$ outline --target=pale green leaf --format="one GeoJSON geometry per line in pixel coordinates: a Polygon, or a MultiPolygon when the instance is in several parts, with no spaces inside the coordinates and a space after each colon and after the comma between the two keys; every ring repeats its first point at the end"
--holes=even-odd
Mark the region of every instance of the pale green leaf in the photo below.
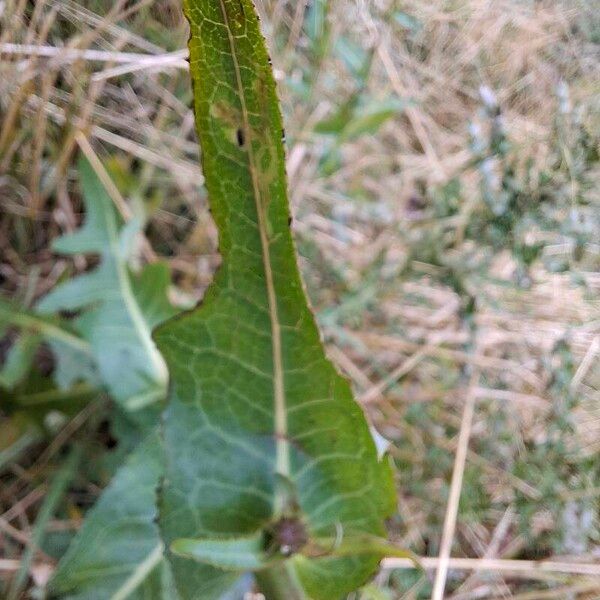
{"type": "Polygon", "coordinates": [[[402,112],[406,106],[406,102],[392,99],[384,102],[374,102],[366,106],[362,107],[356,109],[352,119],[346,125],[341,132],[339,141],[342,142],[357,138],[362,135],[371,134],[375,134],[385,123],[402,112]]]}
{"type": "Polygon", "coordinates": [[[40,338],[38,334],[25,333],[18,338],[12,345],[8,353],[4,363],[0,369],[0,387],[12,388],[25,378],[31,367],[40,342],[40,338]]]}
{"type": "MultiPolygon", "coordinates": [[[[332,536],[338,531],[384,536],[384,520],[395,507],[391,473],[387,460],[380,461],[362,411],[353,399],[349,385],[328,361],[302,287],[289,225],[281,120],[273,78],[251,0],[185,0],[184,5],[191,25],[190,62],[195,88],[196,125],[203,152],[203,168],[224,261],[200,307],[159,327],[154,335],[170,369],[171,393],[164,420],[166,475],[159,502],[161,530],[167,546],[179,538],[207,539],[248,536],[274,527],[283,517],[298,519],[310,537],[332,536]]],[[[298,552],[284,563],[311,599],[335,600],[365,582],[376,568],[382,554],[378,550],[340,558],[310,558],[298,552]]],[[[217,598],[231,581],[230,573],[171,555],[174,572],[182,598],[217,598]],[[193,563],[204,570],[189,576],[193,563]],[[205,587],[201,596],[194,586],[202,581],[205,587]]]]}
{"type": "Polygon", "coordinates": [[[90,344],[76,333],[65,319],[61,319],[54,315],[41,315],[0,299],[0,325],[11,325],[20,328],[20,335],[14,343],[0,375],[6,388],[14,386],[18,379],[24,377],[29,371],[39,344],[42,340],[48,343],[53,352],[56,362],[52,377],[59,387],[65,390],[80,381],[85,381],[96,387],[101,387],[90,344]]]}
{"type": "Polygon", "coordinates": [[[417,32],[423,28],[423,26],[421,22],[413,16],[405,12],[401,11],[396,11],[393,15],[396,22],[402,27],[412,32],[417,32]]]}
{"type": "Polygon", "coordinates": [[[169,276],[167,267],[160,263],[147,266],[139,275],[133,275],[128,268],[134,242],[141,229],[141,222],[135,219],[124,225],[99,179],[88,162],[82,159],[79,168],[86,209],[85,223],[80,229],[55,241],[54,248],[58,252],[70,254],[100,253],[101,261],[96,269],[67,281],[54,289],[42,300],[38,307],[41,312],[50,313],[61,310],[82,311],[73,326],[89,345],[104,383],[113,397],[131,410],[139,409],[164,397],[166,388],[167,371],[164,362],[151,338],[151,328],[175,313],[167,298],[169,276]]]}
{"type": "Polygon", "coordinates": [[[236,538],[190,539],[184,538],[176,540],[172,543],[170,548],[175,554],[189,558],[227,570],[242,571],[255,571],[265,568],[274,558],[266,552],[265,535],[260,531],[251,536],[236,538]]]}
{"type": "Polygon", "coordinates": [[[99,389],[103,387],[102,381],[89,346],[89,352],[83,353],[78,349],[59,340],[51,339],[47,342],[56,360],[56,364],[52,374],[53,379],[61,389],[68,389],[79,382],[83,381],[99,389]]]}
{"type": "Polygon", "coordinates": [[[111,483],[88,514],[84,524],[61,561],[51,583],[51,590],[62,599],[77,600],[133,600],[147,598],[158,600],[176,600],[177,595],[168,564],[163,558],[163,547],[156,522],[156,490],[162,470],[162,448],[158,435],[153,434],[138,447],[119,470],[111,483]]]}

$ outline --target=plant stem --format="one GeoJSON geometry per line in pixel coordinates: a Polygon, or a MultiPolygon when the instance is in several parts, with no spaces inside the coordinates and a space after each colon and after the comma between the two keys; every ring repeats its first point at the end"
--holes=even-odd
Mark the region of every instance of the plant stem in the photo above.
{"type": "Polygon", "coordinates": [[[256,579],[260,590],[264,595],[267,600],[310,600],[302,588],[291,568],[287,567],[289,563],[280,563],[280,564],[260,572],[256,573],[256,579]]]}

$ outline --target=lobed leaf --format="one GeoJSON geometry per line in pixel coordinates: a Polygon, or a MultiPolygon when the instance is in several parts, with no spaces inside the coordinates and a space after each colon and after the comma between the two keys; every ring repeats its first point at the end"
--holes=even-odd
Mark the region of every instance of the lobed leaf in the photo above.
{"type": "Polygon", "coordinates": [[[60,389],[67,391],[83,381],[94,387],[100,387],[100,383],[93,359],[92,350],[88,342],[80,337],[65,319],[60,319],[55,315],[41,315],[0,299],[0,326],[14,326],[20,328],[20,333],[11,346],[0,372],[0,386],[14,391],[20,385],[27,385],[27,379],[32,377],[40,344],[44,340],[53,351],[55,361],[52,377],[60,389]]]}
{"type": "MultiPolygon", "coordinates": [[[[176,312],[167,300],[169,278],[168,267],[162,263],[150,264],[137,276],[130,272],[128,265],[135,239],[141,229],[142,222],[135,219],[124,226],[97,174],[85,159],[81,159],[79,168],[87,219],[80,229],[55,241],[54,250],[67,254],[99,253],[102,260],[96,269],[67,281],[52,290],[37,306],[41,313],[53,313],[57,311],[81,311],[73,326],[88,344],[103,381],[114,399],[130,410],[138,409],[165,397],[167,374],[164,362],[151,338],[152,328],[176,312]]],[[[62,356],[67,349],[54,343],[53,348],[58,356],[62,356]]],[[[67,380],[71,370],[64,369],[61,376],[67,380]]]]}

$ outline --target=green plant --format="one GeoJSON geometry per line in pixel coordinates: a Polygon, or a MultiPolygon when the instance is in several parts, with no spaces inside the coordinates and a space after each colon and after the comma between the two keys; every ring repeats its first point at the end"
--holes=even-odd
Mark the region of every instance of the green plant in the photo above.
{"type": "MultiPolygon", "coordinates": [[[[88,272],[60,283],[35,306],[28,311],[0,299],[0,329],[14,339],[0,373],[2,408],[25,433],[22,438],[30,445],[48,435],[56,435],[66,418],[99,406],[101,397],[108,393],[116,405],[111,412],[98,411],[98,419],[108,419],[121,448],[111,459],[117,463],[129,449],[137,447],[88,516],[81,530],[63,559],[52,583],[52,590],[60,597],[86,598],[133,597],[130,593],[148,593],[157,598],[164,587],[156,565],[162,559],[162,545],[154,518],[155,492],[162,469],[162,451],[156,431],[158,417],[166,395],[166,366],[151,337],[152,327],[178,312],[168,300],[169,273],[165,262],[156,262],[135,273],[130,267],[142,221],[134,219],[124,224],[100,180],[88,162],[80,160],[79,175],[86,211],[85,224],[78,231],[55,240],[54,249],[61,254],[99,254],[99,263],[88,272]]],[[[78,440],[74,449],[79,455],[84,448],[87,458],[93,460],[95,477],[102,483],[111,461],[98,447],[78,440]]],[[[44,522],[38,519],[36,544],[44,543],[44,522]]],[[[12,598],[17,598],[25,579],[21,577],[11,588],[12,598]]],[[[90,427],[92,433],[100,426],[97,422],[90,427]]],[[[164,599],[175,597],[165,591],[164,599]]]]}
{"type": "Polygon", "coordinates": [[[190,61],[196,91],[195,110],[207,187],[219,233],[223,264],[201,307],[164,325],[154,334],[171,373],[171,395],[164,422],[166,472],[159,498],[160,526],[181,593],[187,597],[200,588],[223,592],[246,570],[256,571],[259,585],[271,598],[339,598],[365,581],[389,547],[378,538],[384,533],[383,519],[393,511],[391,472],[387,463],[379,460],[369,430],[347,384],[325,358],[313,316],[307,305],[296,264],[286,193],[281,122],[270,65],[251,1],[240,2],[186,2],[186,12],[191,24],[190,61]]]}
{"type": "MultiPolygon", "coordinates": [[[[427,557],[439,555],[464,401],[472,391],[476,401],[450,556],[588,561],[599,541],[598,394],[598,127],[591,12],[583,0],[544,4],[508,0],[482,12],[480,0],[419,2],[385,3],[269,0],[257,3],[273,58],[285,123],[293,228],[302,277],[326,344],[377,428],[386,435],[399,498],[386,527],[391,538],[427,557]]],[[[119,356],[118,369],[99,369],[115,348],[101,329],[132,313],[124,295],[129,287],[142,314],[159,298],[190,308],[204,293],[220,261],[193,129],[192,92],[182,49],[189,34],[179,0],[9,2],[1,12],[0,113],[0,294],[11,301],[0,306],[0,514],[0,598],[179,598],[158,523],[157,492],[163,479],[164,450],[158,420],[165,407],[164,367],[154,370],[151,330],[162,318],[115,338],[133,351],[119,356]],[[76,304],[68,293],[82,274],[97,278],[109,293],[76,304]],[[135,242],[121,245],[117,259],[92,237],[109,238],[110,228],[135,242]],[[114,215],[90,229],[90,202],[103,202],[114,215]],[[138,292],[140,277],[158,267],[165,284],[148,284],[149,297],[138,292]],[[60,240],[77,232],[80,250],[66,255],[60,240]],[[71,157],[79,144],[91,162],[78,167],[71,157]],[[112,276],[117,260],[125,286],[112,276]],[[118,384],[137,382],[132,396],[118,384]],[[72,307],[46,304],[59,296],[72,307]],[[85,191],[91,184],[103,198],[85,191]]],[[[520,575],[450,570],[446,595],[596,597],[597,580],[537,571],[520,575]]],[[[374,581],[347,598],[432,598],[431,577],[420,570],[393,569],[389,560],[374,581]]],[[[255,560],[262,536],[249,534],[237,545],[246,561],[255,560]]],[[[200,555],[224,549],[216,535],[193,547],[200,555]]],[[[227,595],[240,600],[255,578],[247,573],[227,595]]]]}
{"type": "Polygon", "coordinates": [[[134,412],[165,399],[167,378],[166,366],[151,338],[152,328],[177,312],[166,296],[171,277],[165,263],[156,262],[135,273],[129,267],[143,220],[136,218],[124,224],[100,180],[86,160],[82,159],[79,165],[79,175],[86,211],[86,220],[83,228],[55,240],[54,250],[60,254],[77,255],[96,253],[100,256],[99,264],[91,271],[60,283],[31,310],[20,309],[0,299],[0,325],[19,328],[20,336],[12,346],[0,376],[0,384],[9,389],[24,384],[43,342],[51,352],[54,360],[53,379],[58,389],[69,390],[77,383],[86,382],[90,389],[106,389],[114,400],[125,409],[134,412]]]}
{"type": "Polygon", "coordinates": [[[300,279],[291,232],[285,180],[282,124],[271,69],[252,1],[184,2],[191,28],[190,61],[195,91],[196,124],[203,152],[203,168],[224,261],[201,306],[165,322],[153,333],[161,355],[148,335],[150,327],[174,313],[164,298],[165,273],[153,265],[133,280],[127,271],[128,241],[140,225],[132,221],[119,232],[112,206],[87,162],[80,169],[86,199],[92,197],[85,227],[55,245],[62,252],[101,252],[101,266],[58,287],[42,301],[37,311],[78,310],[91,306],[73,325],[87,342],[101,378],[124,411],[135,414],[160,399],[164,388],[162,354],[167,362],[171,385],[160,437],[153,426],[146,427],[146,438],[117,472],[63,558],[50,586],[55,594],[72,598],[220,598],[249,586],[248,572],[254,572],[259,589],[269,598],[338,598],[366,582],[385,554],[407,555],[385,541],[384,519],[393,514],[394,498],[390,464],[379,456],[372,435],[347,383],[327,360],[300,279]],[[131,350],[120,358],[107,349],[118,344],[131,350]],[[106,324],[117,321],[117,331],[106,324]]]}

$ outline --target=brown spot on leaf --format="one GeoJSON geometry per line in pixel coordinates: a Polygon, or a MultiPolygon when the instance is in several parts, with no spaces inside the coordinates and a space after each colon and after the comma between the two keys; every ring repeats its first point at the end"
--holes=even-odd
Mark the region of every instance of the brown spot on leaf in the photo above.
{"type": "Polygon", "coordinates": [[[304,524],[297,518],[283,517],[273,525],[272,529],[273,541],[275,545],[283,555],[290,556],[300,551],[308,543],[308,535],[304,524]]]}
{"type": "Polygon", "coordinates": [[[239,148],[243,148],[245,144],[245,134],[243,129],[242,128],[238,128],[236,132],[236,137],[239,148]]]}

